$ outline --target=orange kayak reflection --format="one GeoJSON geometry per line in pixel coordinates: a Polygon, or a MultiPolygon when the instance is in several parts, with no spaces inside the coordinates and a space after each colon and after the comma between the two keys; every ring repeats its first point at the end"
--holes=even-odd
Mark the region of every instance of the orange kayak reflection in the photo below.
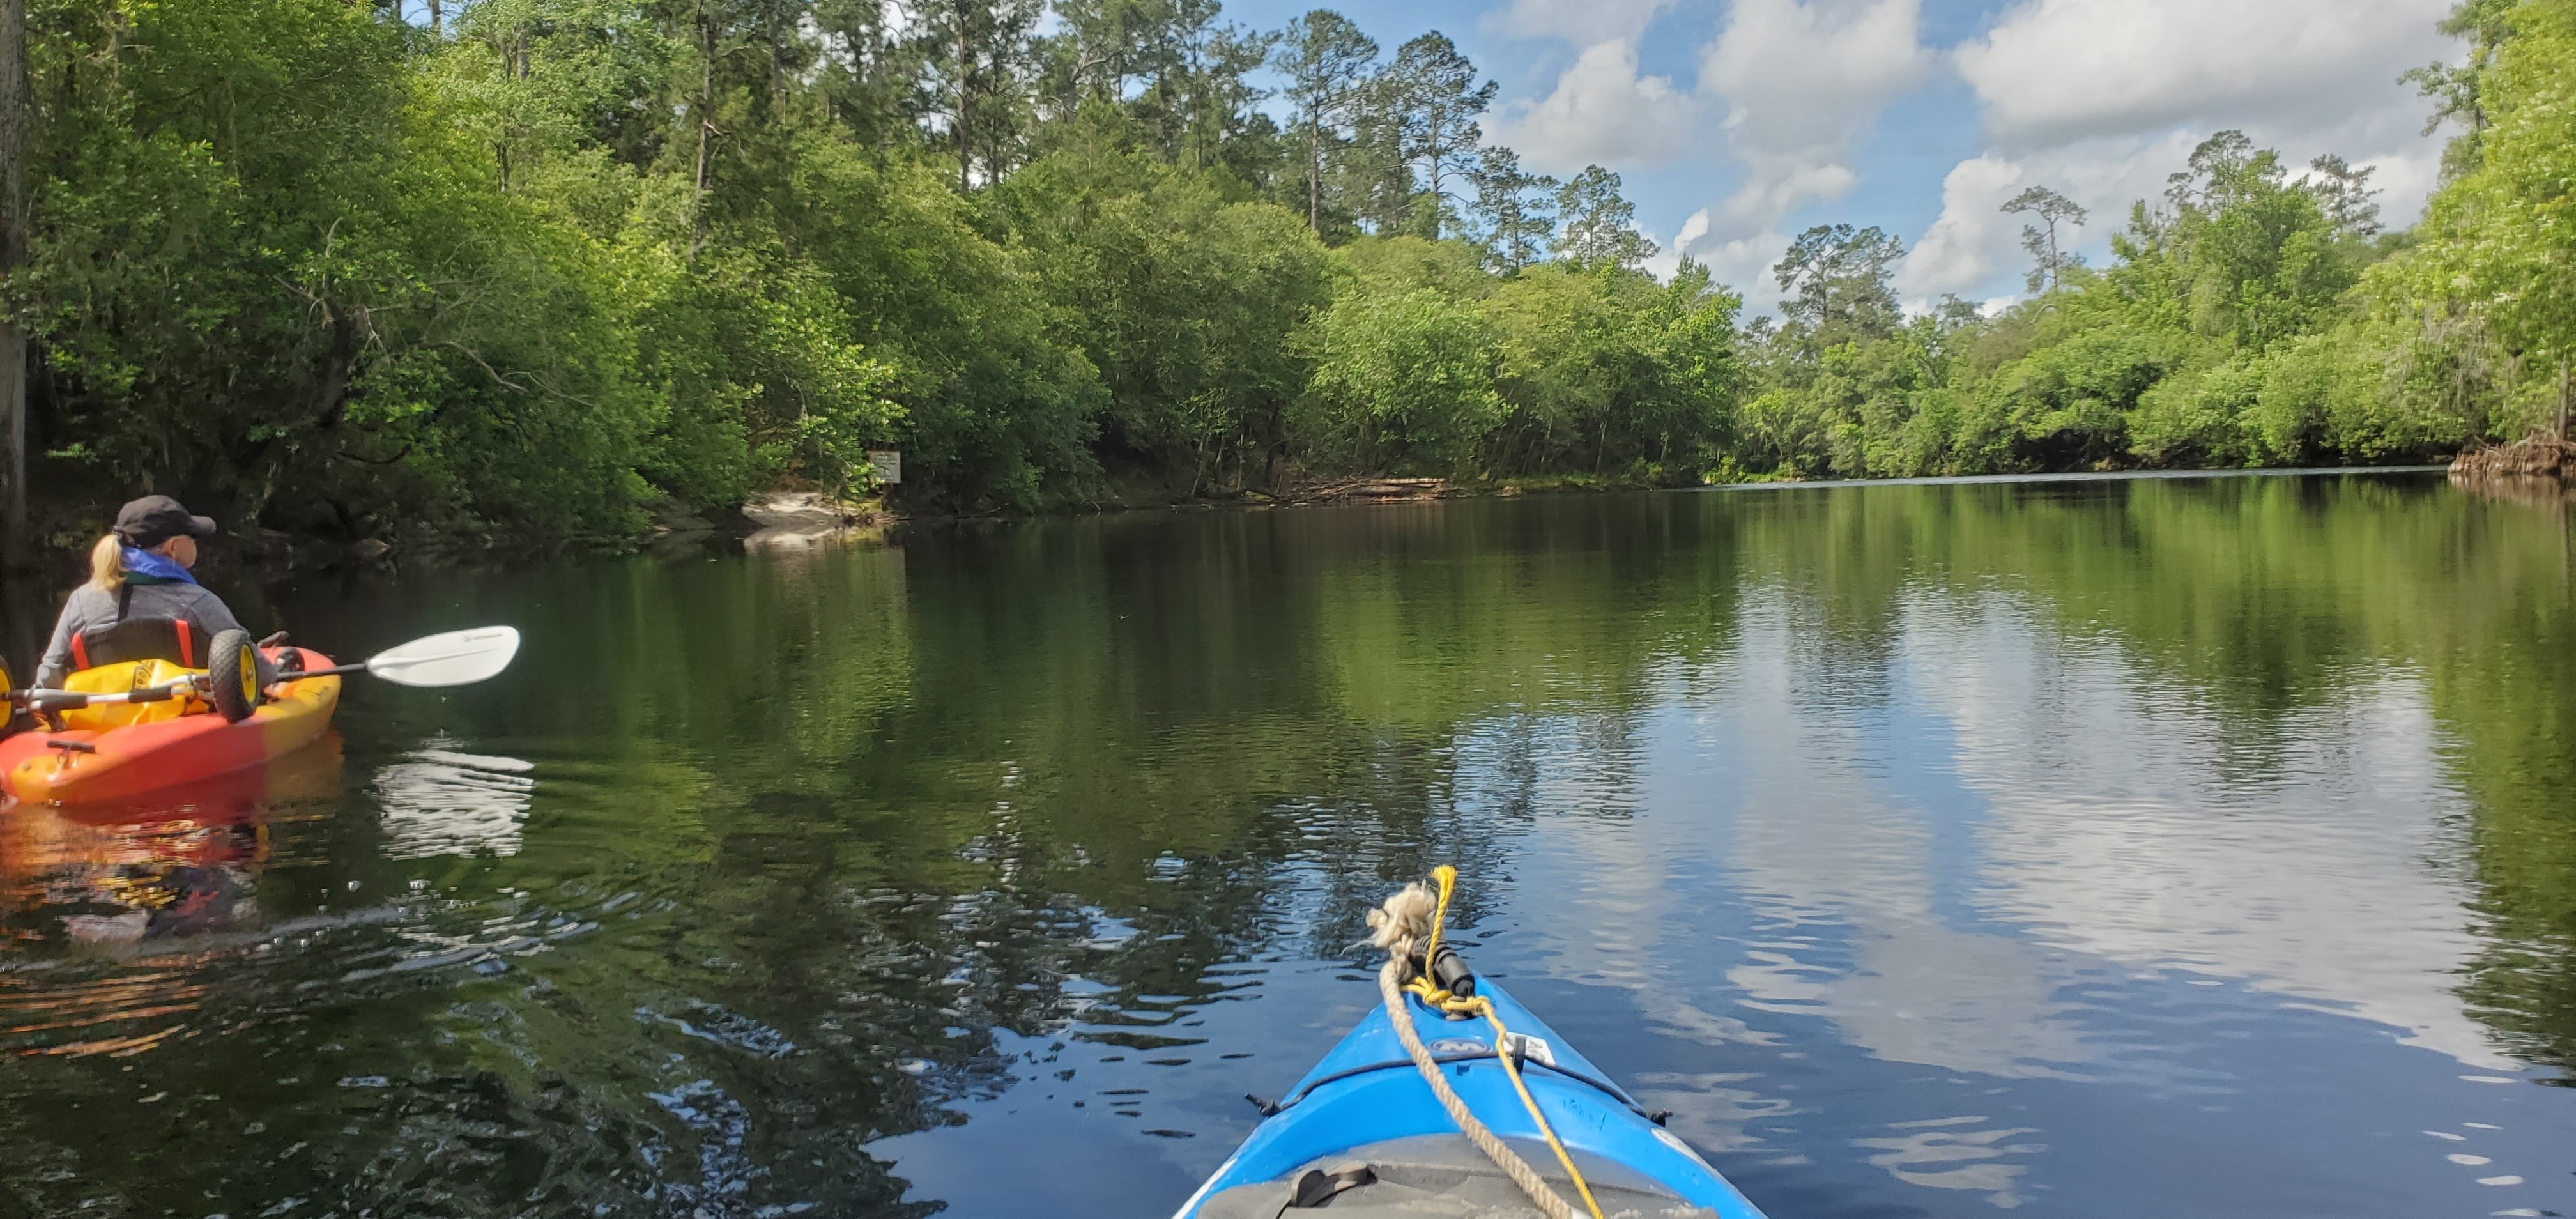
{"type": "Polygon", "coordinates": [[[260,766],[211,779],[164,798],[74,806],[14,803],[0,813],[0,912],[16,952],[69,949],[77,956],[100,951],[126,959],[121,967],[68,969],[28,967],[0,969],[0,1037],[21,1054],[68,1056],[138,1054],[183,1031],[205,990],[196,967],[208,952],[191,938],[258,921],[257,885],[273,851],[271,815],[278,806],[329,798],[339,790],[342,760],[340,738],[332,732],[310,746],[260,766]]]}

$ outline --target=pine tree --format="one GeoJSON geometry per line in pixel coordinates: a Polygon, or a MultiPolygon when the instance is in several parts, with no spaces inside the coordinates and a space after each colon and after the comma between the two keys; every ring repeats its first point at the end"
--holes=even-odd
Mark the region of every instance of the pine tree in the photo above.
{"type": "Polygon", "coordinates": [[[1483,137],[1477,118],[1489,108],[1500,87],[1494,82],[1477,83],[1477,70],[1445,36],[1435,30],[1404,43],[1387,75],[1402,161],[1420,168],[1429,210],[1427,236],[1443,236],[1452,208],[1451,186],[1473,164],[1483,137]]]}
{"type": "Polygon", "coordinates": [[[1557,189],[1556,210],[1562,227],[1555,247],[1558,258],[1579,265],[1636,267],[1659,252],[1659,246],[1634,228],[1634,205],[1621,195],[1621,175],[1592,164],[1557,189]]]}
{"type": "Polygon", "coordinates": [[[1515,150],[1497,144],[1482,148],[1478,163],[1468,174],[1476,189],[1475,214],[1482,223],[1482,239],[1490,266],[1506,273],[1524,268],[1544,258],[1557,230],[1553,196],[1562,184],[1550,176],[1525,173],[1515,150]]]}
{"type": "Polygon", "coordinates": [[[1274,64],[1291,81],[1287,93],[1293,105],[1296,134],[1303,147],[1307,221],[1311,230],[1321,233],[1327,157],[1346,142],[1380,48],[1339,12],[1320,8],[1292,20],[1277,42],[1274,64]]]}

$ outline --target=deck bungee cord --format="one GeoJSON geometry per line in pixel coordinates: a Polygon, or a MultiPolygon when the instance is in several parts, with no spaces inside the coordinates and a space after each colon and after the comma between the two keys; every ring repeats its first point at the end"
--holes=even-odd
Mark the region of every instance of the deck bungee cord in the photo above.
{"type": "Polygon", "coordinates": [[[1482,1016],[1494,1029],[1493,1051],[1538,1130],[1573,1183],[1591,1219],[1603,1219],[1603,1213],[1585,1179],[1524,1082],[1512,1049],[1512,1036],[1489,999],[1473,994],[1454,994],[1433,976],[1440,972],[1440,936],[1456,885],[1456,868],[1444,864],[1433,871],[1437,893],[1416,881],[1367,914],[1371,945],[1390,953],[1378,976],[1379,989],[1394,1031],[1416,1068],[1460,1131],[1536,1204],[1547,1219],[1578,1219],[1578,1213],[1524,1160],[1477,1117],[1444,1078],[1439,1065],[1415,1029],[1405,996],[1409,994],[1452,1019],[1482,1016]],[[1417,961],[1421,967],[1409,981],[1403,975],[1417,961]]]}

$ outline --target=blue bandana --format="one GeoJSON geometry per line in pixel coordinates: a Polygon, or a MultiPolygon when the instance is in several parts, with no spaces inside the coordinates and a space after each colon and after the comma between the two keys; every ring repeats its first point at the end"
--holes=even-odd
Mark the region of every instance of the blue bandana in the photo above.
{"type": "Polygon", "coordinates": [[[173,559],[165,555],[128,546],[122,549],[122,561],[130,583],[196,583],[192,573],[173,559]]]}

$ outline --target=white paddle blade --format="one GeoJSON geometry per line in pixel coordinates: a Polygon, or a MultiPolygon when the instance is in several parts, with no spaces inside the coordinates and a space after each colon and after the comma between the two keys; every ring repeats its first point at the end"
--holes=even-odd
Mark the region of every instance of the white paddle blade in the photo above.
{"type": "Polygon", "coordinates": [[[512,627],[487,627],[436,635],[415,640],[372,657],[365,664],[371,674],[397,684],[418,687],[446,687],[483,681],[503,671],[514,657],[520,642],[519,633],[512,627]]]}

